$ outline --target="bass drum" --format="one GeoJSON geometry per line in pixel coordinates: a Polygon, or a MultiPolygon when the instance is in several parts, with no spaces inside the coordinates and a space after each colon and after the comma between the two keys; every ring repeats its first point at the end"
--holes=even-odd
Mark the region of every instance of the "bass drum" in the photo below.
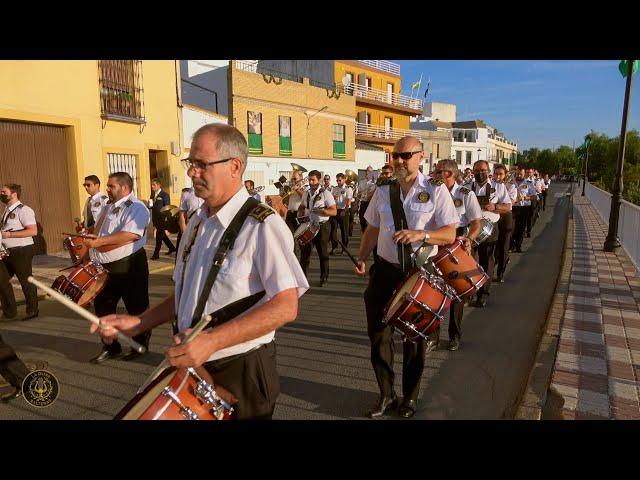
{"type": "Polygon", "coordinates": [[[102,265],[89,261],[89,262],[75,266],[66,277],[62,275],[56,278],[53,283],[51,288],[59,292],[67,297],[80,306],[84,306],[91,302],[102,290],[105,286],[108,279],[108,272],[102,265]]]}
{"type": "Polygon", "coordinates": [[[214,385],[207,373],[199,368],[200,374],[193,368],[182,368],[176,369],[172,367],[165,370],[142,391],[133,398],[113,419],[118,420],[231,420],[234,412],[232,405],[237,401],[231,393],[218,385],[214,385]]]}

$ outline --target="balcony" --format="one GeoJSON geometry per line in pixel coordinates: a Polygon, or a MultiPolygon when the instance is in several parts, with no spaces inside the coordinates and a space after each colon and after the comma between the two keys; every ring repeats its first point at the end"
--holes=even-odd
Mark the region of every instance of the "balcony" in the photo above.
{"type": "Polygon", "coordinates": [[[400,76],[400,65],[395,63],[384,60],[358,60],[359,62],[364,64],[370,67],[395,75],[400,76]]]}
{"type": "Polygon", "coordinates": [[[393,128],[387,128],[383,126],[372,125],[356,122],[356,140],[375,143],[393,144],[402,137],[409,136],[416,136],[420,138],[422,133],[421,131],[408,130],[393,128]]]}
{"type": "Polygon", "coordinates": [[[413,115],[422,113],[423,109],[423,103],[421,99],[413,98],[403,95],[375,89],[354,83],[346,85],[342,84],[337,84],[338,90],[346,94],[356,96],[356,103],[363,103],[388,108],[392,108],[413,115]]]}

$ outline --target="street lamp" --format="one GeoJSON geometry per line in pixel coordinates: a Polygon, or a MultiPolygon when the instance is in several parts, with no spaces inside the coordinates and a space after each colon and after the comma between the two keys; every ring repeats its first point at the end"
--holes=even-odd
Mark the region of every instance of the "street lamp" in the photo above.
{"type": "Polygon", "coordinates": [[[586,152],[584,162],[584,174],[583,179],[582,192],[581,196],[585,196],[585,187],[588,176],[588,164],[589,148],[591,143],[589,134],[585,138],[586,148],[586,152]]]}
{"type": "Polygon", "coordinates": [[[624,104],[617,166],[610,210],[608,234],[603,247],[604,251],[610,252],[614,252],[621,247],[617,234],[618,228],[619,213],[623,188],[623,173],[624,155],[626,143],[626,139],[627,119],[631,93],[634,60],[627,60],[627,67],[628,70],[624,104]]]}

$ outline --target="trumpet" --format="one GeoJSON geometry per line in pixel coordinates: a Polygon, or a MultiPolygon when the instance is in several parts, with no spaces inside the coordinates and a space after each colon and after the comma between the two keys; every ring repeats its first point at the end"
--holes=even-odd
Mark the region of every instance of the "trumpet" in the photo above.
{"type": "Polygon", "coordinates": [[[249,189],[247,190],[249,194],[253,196],[254,195],[259,192],[264,190],[266,188],[263,186],[259,186],[252,189],[249,189]]]}

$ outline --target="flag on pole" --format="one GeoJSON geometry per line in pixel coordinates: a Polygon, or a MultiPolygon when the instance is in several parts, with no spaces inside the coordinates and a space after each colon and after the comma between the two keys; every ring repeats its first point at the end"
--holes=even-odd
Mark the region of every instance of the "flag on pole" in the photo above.
{"type": "MultiPolygon", "coordinates": [[[[622,60],[619,65],[619,70],[623,77],[624,78],[626,78],[628,71],[629,66],[628,65],[629,62],[626,60],[622,60]]],[[[637,59],[633,61],[632,72],[635,74],[638,69],[639,63],[640,63],[637,59]]]]}
{"type": "Polygon", "coordinates": [[[427,86],[424,94],[424,98],[426,99],[426,97],[427,97],[430,86],[430,78],[429,78],[427,86]]]}
{"type": "Polygon", "coordinates": [[[421,79],[412,84],[411,88],[412,92],[415,90],[420,88],[421,80],[421,79]]]}

